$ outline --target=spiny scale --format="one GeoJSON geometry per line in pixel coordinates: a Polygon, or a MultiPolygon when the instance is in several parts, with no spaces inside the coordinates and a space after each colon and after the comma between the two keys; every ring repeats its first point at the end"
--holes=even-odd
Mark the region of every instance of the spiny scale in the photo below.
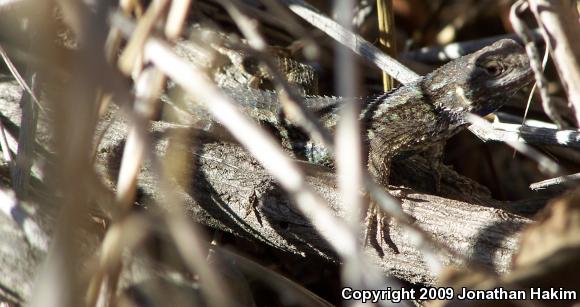
{"type": "MultiPolygon", "coordinates": [[[[364,98],[347,98],[327,96],[305,96],[304,101],[308,109],[318,115],[323,126],[333,131],[338,119],[340,107],[346,103],[361,103],[361,119],[366,130],[366,135],[371,173],[383,178],[380,182],[387,183],[389,161],[395,156],[407,151],[415,152],[423,150],[452,136],[468,123],[462,117],[467,112],[473,112],[485,115],[505,103],[508,97],[530,82],[532,75],[524,49],[512,40],[501,40],[472,54],[457,59],[412,83],[400,87],[390,92],[364,98]],[[496,65],[495,69],[501,69],[498,75],[490,75],[485,71],[486,65],[496,65]],[[463,95],[458,95],[458,88],[463,95]],[[382,169],[376,169],[379,164],[382,169]]],[[[307,160],[312,163],[329,165],[332,160],[324,148],[310,141],[308,137],[284,119],[276,92],[243,88],[227,88],[223,90],[237,102],[243,111],[259,122],[270,126],[277,131],[284,146],[293,151],[296,156],[307,160]]],[[[193,107],[192,111],[203,120],[207,121],[210,116],[198,107],[193,107]]]]}

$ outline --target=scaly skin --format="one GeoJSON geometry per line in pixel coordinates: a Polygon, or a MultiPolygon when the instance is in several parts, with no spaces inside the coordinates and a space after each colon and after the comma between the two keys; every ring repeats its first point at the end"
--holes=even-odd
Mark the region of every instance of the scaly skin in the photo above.
{"type": "MultiPolygon", "coordinates": [[[[515,92],[531,82],[532,74],[524,48],[512,40],[504,39],[476,52],[454,60],[412,83],[398,88],[393,91],[368,98],[354,99],[362,103],[361,119],[367,143],[369,172],[383,186],[388,187],[391,159],[406,153],[422,152],[434,146],[439,146],[467,125],[465,114],[472,112],[483,116],[492,112],[503,105],[515,92]]],[[[293,152],[297,157],[305,159],[312,163],[330,165],[333,161],[325,149],[309,140],[307,136],[283,119],[281,108],[275,93],[266,91],[237,88],[226,90],[240,105],[248,115],[268,126],[280,137],[282,145],[293,152]]],[[[348,99],[336,97],[305,96],[305,103],[310,110],[319,115],[322,125],[333,131],[338,119],[339,109],[348,99]]],[[[383,228],[384,219],[377,207],[371,204],[367,218],[367,224],[383,228]]],[[[206,121],[210,116],[195,108],[195,114],[206,121]]]]}

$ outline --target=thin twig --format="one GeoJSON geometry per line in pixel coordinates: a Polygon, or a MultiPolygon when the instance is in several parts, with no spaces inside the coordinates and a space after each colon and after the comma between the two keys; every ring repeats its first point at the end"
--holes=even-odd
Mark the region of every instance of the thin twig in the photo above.
{"type": "MultiPolygon", "coordinates": [[[[283,87],[278,89],[279,97],[286,116],[308,132],[315,140],[320,142],[332,153],[336,152],[335,145],[332,136],[328,130],[322,126],[316,116],[306,108],[303,102],[303,98],[288,83],[278,70],[275,64],[267,54],[251,49],[247,51],[260,59],[267,66],[277,85],[283,87]]],[[[374,181],[366,169],[363,169],[364,185],[371,196],[377,203],[382,210],[399,221],[413,233],[415,237],[421,237],[425,242],[429,242],[439,249],[457,257],[461,257],[448,247],[433,239],[430,235],[414,225],[411,218],[405,214],[400,206],[400,202],[388,193],[378,184],[374,181]]],[[[418,248],[425,246],[423,242],[418,242],[418,248]]],[[[346,84],[338,88],[343,88],[349,86],[346,84]]],[[[432,253],[430,250],[426,255],[432,253]]]]}
{"type": "MultiPolygon", "coordinates": [[[[517,34],[507,34],[503,35],[494,36],[481,39],[452,43],[438,47],[426,47],[418,50],[406,52],[400,55],[401,58],[429,64],[438,64],[450,61],[476,51],[497,41],[504,39],[512,39],[521,42],[521,40],[517,34]]],[[[543,41],[541,34],[538,29],[533,29],[532,33],[534,41],[538,42],[543,41]]]]}
{"type": "Polygon", "coordinates": [[[361,37],[345,29],[333,20],[320,13],[310,5],[301,0],[283,0],[289,7],[292,11],[348,48],[349,48],[364,59],[378,66],[383,71],[387,73],[400,82],[406,84],[418,79],[420,76],[407,68],[391,57],[383,53],[377,48],[361,37]]]}
{"type": "MultiPolygon", "coordinates": [[[[29,306],[82,306],[87,284],[83,282],[78,270],[82,263],[79,243],[87,234],[80,229],[89,213],[90,202],[87,196],[91,188],[91,177],[95,175],[93,167],[90,163],[90,151],[93,134],[96,126],[97,92],[95,85],[101,82],[100,77],[105,77],[108,70],[100,71],[106,66],[103,54],[99,51],[104,47],[106,20],[102,18],[106,10],[104,3],[99,2],[89,8],[86,2],[73,2],[57,1],[64,20],[74,33],[79,46],[77,53],[72,62],[71,78],[66,92],[52,93],[53,99],[49,100],[54,108],[53,116],[54,130],[55,167],[51,168],[55,180],[50,181],[62,196],[60,200],[61,212],[49,251],[36,283],[36,290],[29,302],[29,306]]],[[[40,1],[35,8],[44,14],[44,18],[52,18],[53,7],[40,1]]],[[[35,47],[45,48],[50,53],[54,47],[46,44],[35,47]]],[[[56,33],[56,29],[44,29],[48,33],[56,33]]],[[[55,66],[64,65],[63,62],[55,62],[55,66]]]]}
{"type": "MultiPolygon", "coordinates": [[[[542,64],[538,51],[534,43],[529,29],[520,16],[528,7],[526,0],[520,0],[513,4],[510,13],[510,20],[513,27],[525,44],[525,49],[530,60],[530,64],[535,76],[537,88],[540,93],[543,108],[546,114],[560,127],[569,127],[556,107],[554,101],[548,92],[547,85],[547,81],[543,73],[542,64]]],[[[547,45],[550,45],[547,40],[547,45]]]]}
{"type": "Polygon", "coordinates": [[[5,128],[2,122],[0,120],[0,148],[2,152],[3,159],[11,164],[13,163],[13,160],[12,153],[8,144],[5,128]]]}
{"type": "MultiPolygon", "coordinates": [[[[439,249],[451,255],[457,259],[462,259],[462,256],[457,253],[452,249],[436,240],[423,230],[413,224],[412,219],[401,209],[399,201],[383,190],[383,188],[374,181],[366,169],[363,170],[364,176],[364,182],[368,191],[371,196],[378,204],[380,208],[396,219],[403,225],[409,228],[411,232],[417,234],[414,236],[420,238],[424,241],[413,241],[419,244],[417,247],[423,250],[424,242],[428,242],[439,249]]],[[[334,145],[331,134],[321,126],[315,116],[305,108],[303,104],[297,103],[301,100],[300,95],[294,94],[295,99],[288,99],[289,106],[284,106],[285,99],[281,98],[286,113],[295,121],[299,118],[298,124],[308,132],[316,139],[320,140],[325,147],[332,152],[335,152],[334,145]],[[292,117],[293,113],[297,117],[292,117]],[[286,110],[289,107],[291,111],[286,110]]],[[[124,17],[117,14],[112,16],[113,22],[122,28],[126,32],[130,31],[134,26],[130,23],[126,21],[124,17]]],[[[294,92],[281,75],[273,68],[271,72],[278,84],[286,85],[284,94],[292,94],[294,92]]],[[[198,100],[206,102],[216,100],[203,97],[198,100]]],[[[269,57],[263,55],[259,58],[267,62],[269,57]]],[[[187,63],[181,63],[178,67],[182,68],[188,66],[187,63]]],[[[160,56],[151,60],[154,62],[164,57],[160,56]]],[[[228,119],[227,123],[233,123],[233,119],[228,119]]],[[[223,120],[216,116],[217,120],[223,123],[223,120]]],[[[268,67],[276,67],[271,62],[268,67]]],[[[225,115],[223,109],[220,115],[225,115]]],[[[306,198],[311,197],[306,194],[306,198]]]]}
{"type": "MultiPolygon", "coordinates": [[[[522,125],[524,124],[531,106],[532,100],[534,96],[534,93],[537,87],[537,82],[534,82],[534,84],[532,87],[528,96],[528,100],[527,101],[525,111],[522,120],[522,125]]],[[[545,48],[544,54],[541,67],[543,72],[545,68],[547,63],[549,52],[549,48],[545,48]]]]}
{"type": "Polygon", "coordinates": [[[101,243],[100,248],[100,253],[96,256],[98,267],[92,275],[86,294],[86,305],[90,307],[95,306],[109,306],[114,300],[119,277],[122,269],[123,259],[123,254],[128,251],[132,251],[145,240],[152,231],[152,222],[147,220],[144,216],[136,215],[130,215],[112,225],[111,225],[101,243]]]}
{"type": "MultiPolygon", "coordinates": [[[[32,100],[33,96],[23,93],[20,104],[22,109],[20,131],[18,137],[18,148],[14,166],[12,173],[13,186],[16,193],[19,198],[25,198],[28,194],[29,184],[32,166],[35,158],[35,149],[37,129],[39,108],[32,100]]],[[[32,75],[30,79],[34,91],[37,90],[38,84],[36,75],[32,75]]]]}
{"type": "Polygon", "coordinates": [[[267,45],[265,41],[260,34],[258,30],[258,24],[256,20],[249,17],[241,12],[236,5],[238,1],[233,1],[217,0],[218,3],[223,6],[234,21],[244,36],[247,40],[248,45],[249,45],[256,50],[264,52],[266,49],[267,45]]]}
{"type": "MultiPolygon", "coordinates": [[[[331,19],[317,12],[316,9],[300,0],[284,0],[289,6],[292,11],[332,37],[341,44],[351,49],[365,59],[376,65],[402,83],[408,83],[420,77],[395,60],[383,53],[364,39],[341,26],[331,19]]],[[[363,170],[364,182],[369,193],[381,208],[391,216],[395,218],[420,240],[415,241],[419,249],[424,250],[425,242],[429,242],[438,248],[456,257],[461,258],[460,256],[447,246],[435,240],[426,232],[413,224],[410,217],[403,212],[398,201],[379,186],[371,177],[367,170],[363,170]]],[[[334,147],[332,142],[327,142],[322,144],[331,152],[335,152],[334,147]]],[[[424,254],[428,257],[433,253],[430,251],[424,254]]]]}
{"type": "Polygon", "coordinates": [[[283,21],[282,24],[286,30],[298,37],[309,40],[309,43],[316,44],[312,39],[311,34],[297,19],[292,12],[279,1],[275,0],[260,0],[271,12],[275,15],[277,19],[281,19],[283,21]]]}
{"type": "Polygon", "coordinates": [[[485,142],[503,142],[518,141],[527,143],[531,145],[556,145],[576,148],[580,148],[580,131],[576,130],[562,130],[551,128],[537,127],[525,125],[501,123],[494,123],[489,127],[492,129],[475,124],[467,128],[485,142]]]}
{"type": "MultiPolygon", "coordinates": [[[[340,112],[341,118],[338,123],[335,139],[336,152],[335,157],[337,170],[339,189],[343,207],[346,213],[346,218],[350,231],[358,238],[361,231],[360,222],[362,220],[363,201],[360,194],[363,184],[363,173],[362,168],[363,162],[362,155],[359,118],[360,108],[357,103],[351,101],[347,103],[340,112]]],[[[338,94],[347,97],[357,97],[357,79],[358,70],[351,53],[339,43],[335,43],[335,63],[339,63],[336,70],[336,78],[338,94]]],[[[357,249],[351,258],[345,258],[341,271],[344,282],[356,288],[365,288],[381,286],[378,276],[371,276],[376,274],[365,274],[364,269],[365,264],[361,258],[363,254],[362,243],[356,242],[357,249]]],[[[352,8],[355,1],[349,0],[335,2],[334,9],[340,23],[349,32],[352,18],[352,8]]]]}
{"type": "MultiPolygon", "coordinates": [[[[397,53],[394,24],[395,26],[393,4],[392,0],[376,0],[378,16],[377,15],[379,32],[379,45],[382,51],[395,58],[397,53]]],[[[383,71],[383,90],[387,92],[393,89],[395,85],[393,78],[383,71]]]]}
{"type": "Polygon", "coordinates": [[[334,215],[324,202],[306,183],[299,169],[286,155],[268,133],[258,127],[235,107],[235,103],[209,80],[194,66],[182,60],[174,54],[169,46],[154,38],[149,38],[145,44],[145,51],[146,57],[173,80],[204,104],[210,113],[228,129],[260,162],[294,198],[299,209],[307,216],[322,235],[335,249],[340,255],[351,255],[355,249],[356,239],[347,231],[343,221],[334,215]]]}
{"type": "Polygon", "coordinates": [[[539,191],[552,188],[557,187],[564,185],[568,186],[568,185],[572,186],[576,184],[580,181],[580,173],[570,175],[562,176],[545,180],[539,182],[533,183],[529,186],[530,190],[539,191]]]}
{"type": "Polygon", "coordinates": [[[18,71],[0,44],[0,54],[13,76],[24,90],[20,104],[22,108],[21,127],[18,137],[19,144],[15,161],[12,170],[13,187],[19,198],[25,198],[28,192],[28,188],[31,170],[34,158],[34,147],[36,135],[38,116],[39,110],[43,110],[41,105],[38,99],[34,93],[38,84],[36,79],[36,75],[30,72],[28,73],[32,86],[32,90],[18,71]]]}
{"type": "Polygon", "coordinates": [[[289,84],[278,68],[278,67],[266,50],[267,43],[257,31],[255,24],[239,11],[236,6],[232,4],[238,2],[232,2],[220,1],[228,11],[233,19],[246,37],[251,48],[248,52],[252,55],[257,57],[265,65],[276,84],[280,101],[285,114],[288,118],[299,126],[303,128],[317,141],[332,149],[332,136],[320,123],[316,116],[306,108],[302,97],[295,88],[289,84]]]}
{"type": "Polygon", "coordinates": [[[177,39],[182,31],[185,20],[186,19],[191,0],[175,0],[171,2],[165,26],[165,36],[172,40],[177,39]]]}
{"type": "Polygon", "coordinates": [[[141,58],[142,47],[144,42],[150,34],[153,29],[155,24],[163,13],[169,2],[169,0],[154,0],[143,16],[139,21],[134,35],[132,35],[118,61],[120,70],[128,76],[136,70],[140,70],[141,66],[139,61],[141,58]]]}
{"type": "MultiPolygon", "coordinates": [[[[522,142],[517,139],[513,139],[503,138],[502,141],[515,149],[519,152],[537,162],[539,166],[540,171],[544,172],[551,175],[555,175],[559,176],[565,172],[563,168],[561,167],[554,161],[534,148],[522,142]]],[[[466,115],[466,119],[475,126],[479,129],[493,130],[490,124],[484,119],[474,114],[468,113],[466,115]]]]}
{"type": "Polygon", "coordinates": [[[563,85],[567,92],[569,103],[574,106],[577,123],[580,124],[580,44],[576,41],[580,36],[580,28],[578,25],[579,16],[577,2],[573,1],[547,0],[528,0],[531,10],[536,18],[545,39],[549,39],[549,49],[563,85]]]}
{"type": "Polygon", "coordinates": [[[149,68],[145,68],[141,73],[136,83],[136,100],[133,112],[135,116],[131,122],[131,125],[123,153],[117,184],[117,200],[120,204],[126,210],[132,206],[135,195],[137,179],[148,143],[148,131],[149,122],[155,111],[157,102],[162,89],[164,79],[160,75],[159,71],[149,68]]]}
{"type": "MultiPolygon", "coordinates": [[[[147,68],[140,73],[136,85],[136,101],[133,112],[135,116],[132,120],[124,150],[117,182],[116,201],[121,208],[124,217],[132,206],[136,193],[137,179],[148,143],[148,124],[155,108],[155,104],[162,89],[163,79],[155,68],[147,68]]],[[[88,306],[106,306],[114,304],[115,295],[118,282],[123,266],[121,257],[117,255],[126,249],[131,250],[115,232],[112,228],[107,232],[103,242],[103,251],[101,255],[101,262],[107,262],[107,267],[99,267],[99,271],[92,279],[93,287],[97,287],[101,291],[91,292],[88,301],[92,303],[88,306]]]]}
{"type": "Polygon", "coordinates": [[[34,101],[37,106],[40,110],[44,111],[44,110],[39,100],[36,96],[33,90],[32,90],[16,68],[0,44],[0,55],[9,69],[11,73],[16,80],[19,84],[34,101]]]}

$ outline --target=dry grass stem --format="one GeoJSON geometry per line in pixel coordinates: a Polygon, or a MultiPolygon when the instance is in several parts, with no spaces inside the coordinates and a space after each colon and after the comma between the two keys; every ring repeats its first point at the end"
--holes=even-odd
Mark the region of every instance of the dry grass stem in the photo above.
{"type": "Polygon", "coordinates": [[[173,80],[204,104],[213,116],[228,128],[232,135],[242,143],[280,183],[295,199],[298,207],[308,217],[323,236],[341,255],[351,255],[355,248],[356,240],[348,231],[343,224],[324,203],[306,184],[300,171],[289,159],[283,151],[275,142],[272,137],[249,120],[235,107],[235,103],[220,90],[192,65],[185,62],[175,55],[167,45],[155,39],[150,38],[145,45],[145,56],[173,80]]]}
{"type": "Polygon", "coordinates": [[[576,41],[580,35],[580,28],[577,23],[580,18],[577,2],[573,1],[535,0],[528,0],[531,10],[534,14],[545,39],[549,40],[549,49],[556,66],[557,70],[568,95],[569,103],[574,106],[576,119],[580,125],[580,45],[576,41]]]}
{"type": "MultiPolygon", "coordinates": [[[[515,5],[449,1],[434,4],[419,0],[318,3],[295,0],[201,0],[140,0],[34,2],[19,0],[0,0],[1,19],[0,54],[6,64],[0,90],[0,176],[0,216],[5,222],[0,229],[0,305],[25,304],[34,307],[175,305],[242,306],[291,305],[329,307],[333,304],[364,305],[360,300],[345,301],[343,288],[391,290],[440,286],[481,288],[496,287],[525,290],[559,270],[576,267],[578,216],[575,192],[546,207],[549,214],[533,218],[549,198],[579,184],[580,174],[563,175],[580,164],[580,130],[562,128],[573,116],[555,111],[563,105],[557,94],[567,95],[580,123],[578,45],[573,41],[578,10],[553,0],[519,0],[515,5]],[[455,100],[478,95],[482,87],[444,76],[446,68],[423,78],[361,37],[377,37],[375,17],[379,20],[380,42],[395,50],[395,36],[409,46],[429,46],[406,54],[406,58],[432,64],[457,58],[507,36],[525,42],[546,112],[557,125],[549,123],[538,103],[530,107],[530,120],[513,113],[524,108],[511,101],[493,124],[452,105],[473,103],[455,100]],[[461,132],[449,140],[445,155],[453,165],[444,165],[420,145],[435,145],[469,123],[472,133],[487,141],[503,141],[529,158],[510,160],[505,146],[477,145],[477,140],[461,132]],[[474,36],[470,27],[492,18],[509,33],[508,11],[518,35],[474,36]],[[383,95],[375,66],[405,86],[393,96],[383,95]],[[377,142],[385,146],[389,186],[379,185],[377,142]],[[565,93],[547,81],[557,71],[542,71],[550,51],[565,93]],[[538,29],[531,31],[521,19],[524,10],[538,21],[538,29]],[[429,121],[419,128],[409,125],[408,113],[429,121]],[[535,45],[546,39],[546,54],[542,64],[535,45]],[[454,87],[440,105],[438,89],[454,87]],[[492,167],[491,175],[476,169],[487,160],[492,167]],[[477,40],[456,43],[459,32],[477,40]],[[359,69],[356,53],[372,65],[359,69]],[[515,169],[525,175],[506,184],[515,169]],[[399,96],[394,113],[383,114],[399,96]],[[13,11],[23,13],[21,20],[8,15],[13,11]],[[484,155],[472,148],[486,146],[484,155]],[[437,41],[451,44],[433,48],[437,41]]],[[[473,66],[467,57],[448,65],[456,70],[473,66]]],[[[432,306],[472,305],[467,301],[428,302],[432,306]]],[[[408,63],[422,72],[431,71],[426,63],[408,63]]],[[[394,306],[393,299],[376,301],[377,306],[394,306]]],[[[468,69],[469,81],[482,75],[468,69]]],[[[512,301],[513,306],[538,305],[512,301]]],[[[401,301],[406,306],[423,302],[401,301]]]]}
{"type": "MultiPolygon", "coordinates": [[[[535,76],[537,88],[540,93],[543,108],[547,115],[560,127],[568,127],[562,116],[556,108],[555,102],[548,93],[547,85],[547,81],[543,73],[542,62],[540,58],[538,50],[534,44],[530,30],[523,20],[519,16],[524,11],[529,8],[525,0],[520,0],[512,5],[510,12],[510,20],[515,30],[525,43],[526,51],[530,60],[530,64],[535,76]]],[[[550,42],[545,40],[548,47],[550,42]]]]}
{"type": "Polygon", "coordinates": [[[292,11],[307,21],[359,55],[364,59],[374,64],[397,80],[403,84],[409,83],[419,78],[419,76],[397,61],[383,53],[378,49],[358,35],[346,30],[333,20],[319,13],[311,6],[300,0],[284,0],[283,2],[287,4],[292,11]]]}
{"type": "MultiPolygon", "coordinates": [[[[519,152],[535,161],[538,165],[539,169],[547,174],[554,176],[554,175],[559,176],[565,173],[565,170],[557,163],[536,149],[518,140],[503,138],[502,141],[515,149],[519,152]]],[[[489,130],[493,130],[490,124],[484,119],[476,115],[471,114],[467,114],[467,119],[471,124],[476,125],[481,128],[489,130]]]]}

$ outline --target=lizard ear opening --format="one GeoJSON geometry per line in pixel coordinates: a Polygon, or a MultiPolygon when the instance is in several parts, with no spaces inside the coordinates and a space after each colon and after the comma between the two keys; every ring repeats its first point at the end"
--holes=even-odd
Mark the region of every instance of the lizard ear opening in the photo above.
{"type": "Polygon", "coordinates": [[[489,75],[495,77],[499,76],[503,71],[503,67],[498,61],[494,60],[490,60],[485,62],[478,65],[480,67],[489,75]]]}

